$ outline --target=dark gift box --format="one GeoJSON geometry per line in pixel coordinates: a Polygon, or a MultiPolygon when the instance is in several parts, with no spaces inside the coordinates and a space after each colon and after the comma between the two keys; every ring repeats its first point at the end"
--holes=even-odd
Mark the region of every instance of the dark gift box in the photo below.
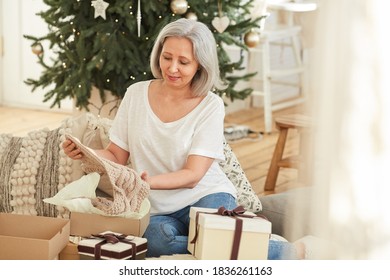
{"type": "Polygon", "coordinates": [[[80,241],[78,245],[78,250],[80,255],[80,259],[138,259],[144,259],[147,249],[147,240],[144,238],[121,234],[109,231],[108,231],[95,235],[90,238],[85,238],[80,241]]]}

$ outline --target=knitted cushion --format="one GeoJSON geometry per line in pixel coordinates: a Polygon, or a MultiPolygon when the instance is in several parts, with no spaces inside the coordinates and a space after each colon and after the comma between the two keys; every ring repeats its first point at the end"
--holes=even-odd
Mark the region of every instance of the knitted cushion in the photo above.
{"type": "Polygon", "coordinates": [[[62,133],[67,129],[64,123],[60,127],[54,130],[44,129],[29,132],[25,137],[13,137],[12,135],[0,134],[0,211],[18,214],[56,217],[57,216],[66,217],[67,213],[64,209],[43,203],[43,199],[54,195],[67,184],[72,181],[72,160],[65,155],[60,148],[62,141],[62,133]]]}

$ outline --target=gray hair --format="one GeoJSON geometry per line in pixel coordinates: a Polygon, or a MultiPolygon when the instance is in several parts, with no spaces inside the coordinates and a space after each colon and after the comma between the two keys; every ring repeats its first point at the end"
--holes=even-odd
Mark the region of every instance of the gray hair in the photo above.
{"type": "Polygon", "coordinates": [[[215,88],[222,89],[226,87],[221,80],[220,75],[217,51],[215,38],[210,30],[205,24],[191,19],[182,18],[166,25],[160,32],[156,40],[151,53],[150,62],[151,72],[155,78],[162,78],[161,67],[160,69],[159,60],[165,40],[169,37],[183,37],[188,39],[192,42],[194,55],[195,58],[199,64],[199,69],[192,80],[191,87],[194,96],[204,96],[215,87],[215,88]]]}

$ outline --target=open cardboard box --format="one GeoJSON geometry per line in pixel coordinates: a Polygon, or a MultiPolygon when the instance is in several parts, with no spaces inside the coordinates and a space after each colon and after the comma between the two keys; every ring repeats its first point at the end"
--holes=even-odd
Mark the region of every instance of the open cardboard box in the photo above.
{"type": "Polygon", "coordinates": [[[61,250],[65,247],[69,240],[70,230],[70,221],[66,219],[37,216],[22,215],[6,213],[0,213],[0,259],[7,260],[47,260],[56,259],[61,250]]]}
{"type": "Polygon", "coordinates": [[[150,217],[150,202],[146,198],[142,203],[139,212],[129,213],[128,217],[102,215],[98,213],[85,213],[74,211],[70,212],[70,235],[84,237],[89,237],[94,234],[98,234],[107,231],[111,231],[127,235],[142,237],[149,223],[150,217]]]}
{"type": "Polygon", "coordinates": [[[127,218],[112,216],[105,216],[97,214],[90,214],[86,213],[72,212],[70,215],[70,234],[76,236],[89,237],[93,234],[98,234],[105,231],[112,231],[127,235],[130,235],[142,237],[149,223],[150,216],[149,212],[141,217],[137,218],[127,218]]]}
{"type": "Polygon", "coordinates": [[[59,260],[80,260],[80,256],[78,251],[77,244],[70,242],[68,242],[68,243],[64,249],[59,253],[59,260]]]}

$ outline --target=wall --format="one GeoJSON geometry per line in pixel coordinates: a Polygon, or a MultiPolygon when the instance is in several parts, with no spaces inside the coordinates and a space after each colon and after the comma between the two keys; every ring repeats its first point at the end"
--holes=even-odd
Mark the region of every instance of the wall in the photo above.
{"type": "MultiPolygon", "coordinates": [[[[46,9],[42,0],[31,0],[27,1],[19,0],[2,0],[2,6],[0,10],[1,16],[1,23],[3,35],[3,52],[1,68],[2,68],[2,81],[0,89],[1,100],[1,104],[9,106],[35,108],[48,110],[50,106],[51,102],[43,102],[44,94],[48,89],[44,91],[40,88],[32,93],[32,87],[25,84],[24,81],[30,78],[36,79],[40,77],[39,73],[43,70],[37,62],[37,57],[32,51],[30,46],[31,42],[23,37],[24,34],[30,35],[39,36],[47,33],[47,26],[40,17],[35,15],[36,13],[46,9]]],[[[72,107],[72,100],[66,100],[62,105],[61,110],[69,111],[72,107]]],[[[49,60],[50,54],[49,46],[44,46],[46,59],[49,60]]]]}
{"type": "MultiPolygon", "coordinates": [[[[3,93],[2,95],[3,87],[3,22],[3,17],[1,17],[0,24],[0,104],[2,104],[2,99],[3,93]]],[[[3,4],[1,0],[0,3],[0,15],[2,15],[3,7],[2,9],[3,4]]]]}

